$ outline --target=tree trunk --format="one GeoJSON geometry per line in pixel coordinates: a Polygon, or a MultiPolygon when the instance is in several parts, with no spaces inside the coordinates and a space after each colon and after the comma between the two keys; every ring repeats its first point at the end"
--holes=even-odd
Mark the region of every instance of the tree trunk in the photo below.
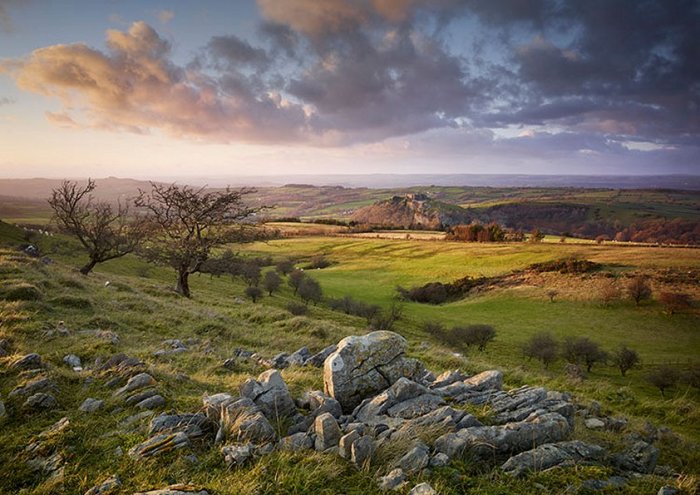
{"type": "Polygon", "coordinates": [[[188,298],[192,297],[191,296],[188,279],[189,275],[189,271],[185,269],[186,270],[179,270],[178,275],[176,290],[176,292],[188,298]]]}
{"type": "Polygon", "coordinates": [[[97,261],[93,259],[89,259],[91,260],[79,270],[82,275],[87,276],[97,263],[97,261]]]}

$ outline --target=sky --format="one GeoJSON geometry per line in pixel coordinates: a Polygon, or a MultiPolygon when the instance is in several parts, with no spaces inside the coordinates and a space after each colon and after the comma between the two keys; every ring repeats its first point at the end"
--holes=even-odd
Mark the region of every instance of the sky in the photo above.
{"type": "Polygon", "coordinates": [[[700,2],[684,0],[249,0],[230,1],[56,0],[0,0],[0,177],[131,177],[138,178],[294,174],[448,173],[503,174],[700,175],[700,2]]]}

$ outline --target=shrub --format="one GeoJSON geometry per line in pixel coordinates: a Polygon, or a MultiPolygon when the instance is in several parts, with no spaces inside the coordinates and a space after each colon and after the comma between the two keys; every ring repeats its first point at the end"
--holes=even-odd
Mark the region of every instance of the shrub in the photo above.
{"type": "Polygon", "coordinates": [[[319,283],[313,278],[307,276],[302,279],[298,288],[298,294],[305,303],[312,302],[314,303],[314,305],[321,301],[322,297],[322,290],[319,283]]]}
{"type": "Polygon", "coordinates": [[[404,309],[402,305],[394,303],[385,311],[378,311],[369,321],[372,328],[376,330],[392,330],[395,322],[402,318],[404,309]]]}
{"type": "Polygon", "coordinates": [[[428,334],[441,338],[443,338],[446,332],[446,330],[443,324],[439,322],[429,321],[424,322],[422,326],[424,331],[428,334]]]}
{"type": "Polygon", "coordinates": [[[288,283],[290,287],[294,289],[294,294],[296,295],[303,280],[306,276],[303,270],[295,269],[289,273],[288,279],[288,283]]]}
{"type": "Polygon", "coordinates": [[[321,269],[326,268],[332,264],[330,260],[329,260],[323,255],[317,255],[312,257],[308,266],[306,267],[309,269],[321,269]]]}
{"type": "Polygon", "coordinates": [[[636,351],[627,347],[623,344],[613,353],[611,358],[612,362],[620,371],[622,376],[624,377],[627,371],[639,364],[640,359],[636,351]]]}
{"type": "Polygon", "coordinates": [[[558,358],[558,344],[554,337],[549,333],[545,332],[541,332],[532,336],[523,346],[523,352],[526,357],[536,359],[542,362],[545,368],[545,369],[558,358]]]}
{"type": "Polygon", "coordinates": [[[456,346],[466,345],[468,348],[475,344],[479,351],[483,351],[488,343],[494,339],[496,334],[495,330],[492,326],[483,324],[475,324],[466,326],[453,328],[447,335],[448,342],[456,346]]]}
{"type": "Polygon", "coordinates": [[[621,292],[615,280],[611,279],[606,279],[608,280],[603,281],[599,290],[599,294],[602,302],[604,306],[608,307],[613,302],[621,298],[621,292]]]}
{"type": "Polygon", "coordinates": [[[286,276],[294,270],[294,265],[293,261],[286,259],[288,260],[282,260],[277,263],[275,268],[278,273],[286,276]]]}
{"type": "Polygon", "coordinates": [[[670,388],[676,385],[679,379],[679,373],[676,369],[667,364],[663,364],[647,374],[646,378],[648,382],[660,390],[662,397],[665,397],[665,391],[670,388]]]}
{"type": "Polygon", "coordinates": [[[261,269],[259,265],[253,262],[246,262],[241,267],[240,274],[241,276],[248,286],[257,286],[260,280],[261,276],[261,269]]]}
{"type": "Polygon", "coordinates": [[[402,299],[408,300],[421,303],[438,304],[446,302],[448,298],[448,291],[446,286],[439,282],[433,282],[425,285],[408,289],[401,287],[396,287],[402,299]]]}
{"type": "Polygon", "coordinates": [[[641,276],[636,276],[628,281],[626,288],[627,293],[632,300],[634,300],[637,307],[641,301],[650,299],[652,294],[651,286],[646,278],[641,276]]]}
{"type": "Polygon", "coordinates": [[[564,347],[563,354],[566,360],[572,363],[586,365],[587,372],[591,372],[593,365],[599,362],[605,362],[607,359],[607,354],[601,349],[597,343],[592,341],[586,337],[567,337],[564,342],[564,347]]]}
{"type": "Polygon", "coordinates": [[[700,389],[700,363],[697,362],[690,365],[689,369],[682,375],[683,382],[693,388],[700,389]]]}
{"type": "Polygon", "coordinates": [[[672,292],[661,292],[659,296],[659,301],[664,307],[666,312],[672,315],[677,312],[690,308],[692,305],[692,299],[690,295],[686,293],[672,292]]]}
{"type": "Polygon", "coordinates": [[[263,293],[262,289],[256,286],[250,285],[252,286],[248,286],[245,290],[245,294],[253,301],[253,303],[257,302],[258,299],[262,297],[263,293]]]}
{"type": "Polygon", "coordinates": [[[557,290],[551,289],[547,291],[546,294],[550,301],[550,303],[553,303],[555,298],[559,293],[557,290]]]}
{"type": "Polygon", "coordinates": [[[538,229],[533,229],[530,234],[529,238],[529,242],[536,243],[540,242],[545,238],[545,234],[538,229]]]}
{"type": "Polygon", "coordinates": [[[297,302],[293,301],[288,303],[286,308],[292,315],[299,316],[306,315],[308,312],[308,307],[304,304],[297,302]]]}
{"type": "Polygon", "coordinates": [[[0,288],[0,297],[8,301],[37,301],[41,299],[42,295],[41,291],[34,285],[23,282],[14,284],[10,284],[0,288]]]}
{"type": "Polygon", "coordinates": [[[281,286],[282,281],[279,275],[274,271],[268,271],[265,275],[263,281],[263,286],[270,296],[272,296],[273,292],[277,290],[281,286]]]}

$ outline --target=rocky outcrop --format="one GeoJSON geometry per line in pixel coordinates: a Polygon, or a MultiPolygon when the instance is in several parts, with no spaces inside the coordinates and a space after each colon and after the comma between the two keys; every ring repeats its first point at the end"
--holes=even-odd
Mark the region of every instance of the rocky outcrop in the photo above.
{"type": "Polygon", "coordinates": [[[602,460],[606,450],[599,446],[578,441],[544,444],[534,449],[521,453],[512,457],[501,466],[504,471],[517,477],[528,471],[536,471],[548,469],[556,466],[571,465],[602,460]]]}
{"type": "Polygon", "coordinates": [[[257,380],[249,379],[244,382],[240,388],[241,396],[248,398],[256,404],[267,418],[275,421],[279,419],[296,415],[296,409],[295,404],[283,379],[278,370],[272,369],[264,372],[258,376],[257,380]]]}
{"type": "Polygon", "coordinates": [[[380,201],[369,206],[358,209],[350,219],[361,224],[366,224],[407,228],[439,229],[445,226],[470,223],[476,217],[468,211],[456,205],[448,204],[433,200],[422,194],[407,194],[403,196],[395,196],[388,200],[380,201]]]}
{"type": "Polygon", "coordinates": [[[130,449],[128,453],[130,457],[137,459],[151,457],[188,447],[190,443],[187,435],[181,432],[172,433],[158,434],[141,443],[136,445],[130,449]]]}
{"type": "Polygon", "coordinates": [[[402,377],[418,381],[426,372],[420,361],[406,357],[407,343],[405,339],[396,333],[385,331],[376,331],[363,336],[351,336],[341,340],[336,351],[329,355],[324,364],[324,391],[339,402],[345,412],[350,412],[364,399],[384,390],[402,377]]]}

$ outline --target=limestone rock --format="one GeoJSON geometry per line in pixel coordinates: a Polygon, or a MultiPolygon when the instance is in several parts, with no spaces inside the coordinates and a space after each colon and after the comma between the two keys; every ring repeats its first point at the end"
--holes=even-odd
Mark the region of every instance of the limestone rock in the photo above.
{"type": "Polygon", "coordinates": [[[257,406],[249,398],[242,398],[226,406],[225,413],[222,417],[222,422],[225,422],[226,428],[233,439],[238,442],[250,442],[256,444],[261,444],[272,441],[276,438],[276,433],[274,429],[267,418],[257,406]]]}
{"type": "Polygon", "coordinates": [[[27,398],[27,399],[23,405],[25,409],[36,411],[34,410],[41,410],[52,409],[56,408],[58,404],[54,396],[48,393],[36,393],[27,398]]]}
{"type": "Polygon", "coordinates": [[[325,393],[336,399],[346,412],[352,411],[362,400],[386,389],[400,378],[419,379],[425,372],[424,367],[419,361],[405,357],[407,346],[406,340],[396,333],[387,331],[375,331],[363,336],[350,336],[341,340],[336,351],[329,355],[324,364],[324,387],[325,393]]]}
{"type": "Polygon", "coordinates": [[[648,474],[653,472],[659,457],[659,449],[650,444],[640,440],[633,444],[629,449],[622,453],[617,455],[613,459],[613,463],[622,470],[648,474]]]}
{"type": "Polygon", "coordinates": [[[591,429],[603,429],[605,426],[605,422],[597,418],[587,418],[584,422],[586,428],[591,429]]]}
{"type": "Polygon", "coordinates": [[[325,348],[316,354],[310,357],[306,360],[304,364],[320,368],[323,367],[325,361],[331,354],[337,350],[337,345],[332,345],[325,348]]]}
{"type": "Polygon", "coordinates": [[[669,486],[662,486],[657,493],[657,495],[676,495],[678,494],[678,490],[676,488],[669,486]]]}
{"type": "Polygon", "coordinates": [[[130,449],[128,453],[130,457],[137,459],[150,457],[180,449],[190,445],[187,435],[181,432],[175,433],[166,433],[156,435],[130,449]]]}
{"type": "Polygon", "coordinates": [[[314,446],[314,442],[311,436],[304,432],[299,432],[285,437],[280,440],[280,448],[284,450],[295,451],[299,451],[312,449],[314,446]]]}
{"type": "Polygon", "coordinates": [[[150,374],[146,373],[139,373],[128,380],[126,385],[115,392],[115,396],[120,396],[139,389],[155,385],[157,382],[150,374]]]}
{"type": "Polygon", "coordinates": [[[108,478],[104,481],[93,487],[83,495],[109,495],[116,494],[118,489],[122,484],[118,476],[114,475],[108,478]]]}
{"type": "Polygon", "coordinates": [[[425,468],[429,465],[430,461],[429,449],[428,446],[421,442],[419,442],[399,460],[398,465],[406,472],[410,474],[421,470],[425,468]]]}
{"type": "Polygon", "coordinates": [[[338,446],[339,448],[339,455],[346,459],[351,459],[351,448],[353,443],[361,437],[360,433],[356,430],[353,430],[348,433],[344,435],[340,438],[338,446]]]}
{"type": "Polygon", "coordinates": [[[448,370],[439,375],[433,382],[430,386],[431,389],[441,388],[456,382],[463,382],[468,377],[459,370],[448,370]]]}
{"type": "Polygon", "coordinates": [[[30,353],[19,358],[12,362],[11,366],[10,364],[11,369],[18,370],[29,370],[38,369],[43,367],[43,363],[41,358],[39,354],[34,353],[30,353]]]}
{"type": "Polygon", "coordinates": [[[406,419],[417,417],[432,411],[444,404],[444,400],[440,397],[431,393],[427,388],[405,377],[401,377],[383,392],[364,402],[355,410],[354,414],[360,421],[375,421],[377,416],[386,414],[393,417],[400,417],[406,419]]]}
{"type": "Polygon", "coordinates": [[[155,409],[164,406],[166,402],[164,398],[160,395],[154,395],[143,400],[137,403],[135,407],[139,409],[155,409]]]}
{"type": "Polygon", "coordinates": [[[73,354],[69,354],[65,356],[64,355],[63,362],[65,363],[69,366],[75,370],[78,369],[78,370],[82,370],[82,365],[81,361],[79,357],[73,354]]]}
{"type": "Polygon", "coordinates": [[[406,476],[401,468],[396,468],[384,476],[379,479],[379,485],[382,490],[396,490],[400,488],[405,484],[406,480],[406,476]]]}
{"type": "Polygon", "coordinates": [[[528,471],[539,470],[544,470],[556,466],[577,464],[583,462],[599,461],[603,458],[605,451],[602,447],[578,441],[571,441],[567,442],[544,444],[534,449],[527,451],[521,453],[508,459],[502,466],[503,471],[515,476],[519,476],[528,471]]]}
{"type": "Polygon", "coordinates": [[[175,484],[162,489],[147,491],[149,492],[141,492],[135,493],[132,495],[209,495],[208,491],[200,489],[194,486],[185,484],[175,484]]]}
{"type": "Polygon", "coordinates": [[[194,414],[162,414],[152,419],[149,426],[149,435],[153,435],[159,433],[180,431],[184,433],[190,438],[202,437],[208,432],[213,431],[213,424],[203,413],[196,413],[194,414]]]}
{"type": "Polygon", "coordinates": [[[236,467],[243,465],[253,457],[253,447],[251,443],[245,444],[227,445],[222,448],[222,452],[226,463],[229,468],[236,467]]]}
{"type": "Polygon", "coordinates": [[[9,399],[18,396],[25,396],[34,394],[40,391],[51,391],[58,392],[58,387],[54,381],[45,377],[39,377],[13,389],[8,395],[9,399]]]}
{"type": "Polygon", "coordinates": [[[472,391],[495,390],[500,390],[503,382],[503,375],[501,371],[497,370],[488,370],[490,371],[485,371],[470,378],[464,380],[465,385],[472,391]]]}
{"type": "Polygon", "coordinates": [[[136,393],[127,397],[124,401],[125,404],[131,406],[138,404],[143,401],[152,397],[158,395],[158,390],[150,388],[152,389],[147,389],[136,393]]]}
{"type": "Polygon", "coordinates": [[[368,435],[364,435],[351,444],[351,453],[350,460],[356,466],[361,469],[369,465],[370,462],[375,450],[375,444],[373,439],[368,435]]]}
{"type": "Polygon", "coordinates": [[[307,409],[315,416],[324,412],[330,412],[335,418],[339,418],[342,414],[342,409],[339,402],[319,391],[311,391],[305,393],[299,401],[300,407],[307,409]]]}
{"type": "Polygon", "coordinates": [[[287,358],[287,362],[290,366],[294,365],[299,366],[303,365],[311,356],[312,358],[312,354],[309,350],[308,347],[304,346],[293,353],[287,358]]]}
{"type": "Polygon", "coordinates": [[[104,400],[100,400],[92,398],[86,398],[78,409],[82,412],[89,413],[93,413],[97,411],[102,408],[104,404],[104,400]]]}
{"type": "Polygon", "coordinates": [[[443,467],[447,466],[450,462],[450,458],[446,454],[442,453],[437,453],[431,458],[429,462],[429,466],[434,467],[443,467]]]}
{"type": "Polygon", "coordinates": [[[268,419],[275,420],[281,418],[294,416],[297,412],[294,402],[284,381],[279,371],[275,369],[271,369],[266,371],[259,375],[257,380],[249,379],[240,386],[241,396],[251,399],[260,409],[268,419]]]}
{"type": "Polygon", "coordinates": [[[329,413],[324,413],[316,417],[314,424],[314,429],[316,436],[315,445],[315,449],[320,452],[324,451],[332,447],[336,447],[338,445],[341,435],[341,431],[335,418],[329,413]]]}
{"type": "Polygon", "coordinates": [[[437,493],[429,483],[424,482],[415,486],[409,493],[409,495],[437,495],[437,493]]]}

